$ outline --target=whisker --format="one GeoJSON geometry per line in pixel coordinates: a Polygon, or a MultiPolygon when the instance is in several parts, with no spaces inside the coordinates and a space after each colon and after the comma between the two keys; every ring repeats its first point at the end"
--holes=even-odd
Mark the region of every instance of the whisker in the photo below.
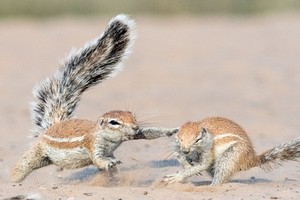
{"type": "Polygon", "coordinates": [[[157,116],[153,116],[145,114],[140,114],[143,113],[143,107],[140,106],[138,107],[135,106],[134,103],[126,103],[126,107],[125,105],[126,110],[127,110],[131,111],[137,120],[139,125],[142,127],[157,126],[162,126],[162,123],[158,122],[158,118],[157,116]]]}
{"type": "Polygon", "coordinates": [[[160,126],[160,124],[155,122],[145,121],[138,121],[138,124],[142,127],[158,126],[160,126]]]}
{"type": "Polygon", "coordinates": [[[149,121],[154,124],[161,126],[164,124],[160,121],[162,121],[162,117],[154,114],[142,114],[144,115],[139,114],[138,117],[139,121],[144,122],[149,122],[149,121]]]}
{"type": "Polygon", "coordinates": [[[169,153],[163,160],[165,161],[169,159],[170,158],[175,158],[174,152],[169,152],[169,153]]]}
{"type": "Polygon", "coordinates": [[[175,152],[173,148],[164,147],[162,150],[163,150],[161,154],[158,155],[158,159],[159,158],[164,161],[168,160],[170,158],[175,158],[175,154],[174,154],[175,152]]]}

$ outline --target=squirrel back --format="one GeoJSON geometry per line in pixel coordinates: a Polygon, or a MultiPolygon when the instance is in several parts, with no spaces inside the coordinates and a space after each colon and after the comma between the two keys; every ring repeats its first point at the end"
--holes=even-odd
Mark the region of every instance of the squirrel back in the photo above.
{"type": "Polygon", "coordinates": [[[40,83],[34,88],[33,92],[35,99],[31,107],[32,120],[35,126],[32,136],[37,137],[48,129],[54,124],[65,120],[71,118],[84,91],[101,82],[104,80],[114,76],[122,68],[121,64],[124,59],[130,52],[130,48],[133,44],[135,36],[134,32],[135,26],[134,21],[129,19],[126,15],[118,15],[110,21],[108,26],[102,35],[87,43],[86,43],[84,47],[78,50],[72,50],[67,57],[58,71],[55,75],[46,79],[40,83]]]}

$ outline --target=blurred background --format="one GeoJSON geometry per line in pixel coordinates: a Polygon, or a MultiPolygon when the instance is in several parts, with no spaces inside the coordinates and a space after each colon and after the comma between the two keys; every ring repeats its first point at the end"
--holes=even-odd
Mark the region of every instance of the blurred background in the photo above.
{"type": "Polygon", "coordinates": [[[41,18],[64,16],[80,16],[103,15],[112,15],[121,12],[134,14],[163,15],[197,15],[201,14],[218,15],[231,14],[238,15],[261,14],[272,12],[293,11],[298,11],[300,8],[300,2],[297,0],[222,0],[154,0],[150,1],[146,0],[130,0],[122,1],[100,0],[54,0],[50,1],[42,0],[25,0],[21,1],[15,0],[1,0],[0,5],[0,14],[2,18],[13,17],[24,17],[41,18]]]}

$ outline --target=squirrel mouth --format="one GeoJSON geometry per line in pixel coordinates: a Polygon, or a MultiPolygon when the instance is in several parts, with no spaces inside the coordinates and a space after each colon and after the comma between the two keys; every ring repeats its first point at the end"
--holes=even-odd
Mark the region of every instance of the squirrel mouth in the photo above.
{"type": "Polygon", "coordinates": [[[138,135],[140,134],[138,129],[134,131],[134,133],[129,134],[131,133],[125,135],[125,138],[128,140],[134,140],[139,138],[138,135]]]}
{"type": "Polygon", "coordinates": [[[146,139],[146,138],[141,129],[137,130],[135,134],[131,136],[131,139],[134,140],[142,139],[146,139]]]}
{"type": "Polygon", "coordinates": [[[142,139],[144,135],[143,136],[142,131],[139,130],[141,129],[136,129],[138,130],[135,130],[133,134],[126,134],[126,138],[129,140],[133,140],[142,139]]]}

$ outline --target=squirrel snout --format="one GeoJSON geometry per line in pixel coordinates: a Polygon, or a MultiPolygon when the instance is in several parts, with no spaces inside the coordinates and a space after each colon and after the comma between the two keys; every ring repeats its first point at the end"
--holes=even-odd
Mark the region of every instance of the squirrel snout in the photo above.
{"type": "Polygon", "coordinates": [[[138,131],[139,130],[139,126],[134,126],[131,128],[135,131],[138,131]]]}
{"type": "Polygon", "coordinates": [[[182,151],[184,154],[187,154],[191,151],[189,149],[183,148],[182,151]]]}

